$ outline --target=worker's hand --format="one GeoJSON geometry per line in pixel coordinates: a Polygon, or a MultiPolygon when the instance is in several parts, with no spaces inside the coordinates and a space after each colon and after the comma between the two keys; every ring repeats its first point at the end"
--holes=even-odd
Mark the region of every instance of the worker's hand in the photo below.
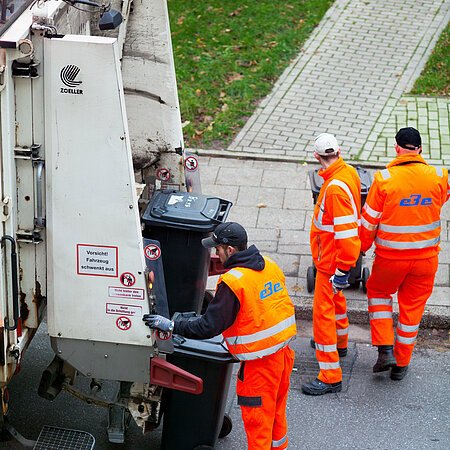
{"type": "Polygon", "coordinates": [[[336,293],[350,286],[348,282],[350,271],[345,271],[337,268],[334,275],[329,280],[332,284],[333,289],[334,293],[336,293]]]}
{"type": "Polygon", "coordinates": [[[171,332],[174,327],[174,322],[171,320],[159,315],[145,314],[142,319],[148,327],[152,329],[156,329],[165,332],[171,332]]]}

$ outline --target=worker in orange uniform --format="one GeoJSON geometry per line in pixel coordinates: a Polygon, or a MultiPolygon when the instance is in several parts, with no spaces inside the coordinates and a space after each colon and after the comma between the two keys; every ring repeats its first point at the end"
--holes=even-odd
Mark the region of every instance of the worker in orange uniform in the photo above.
{"type": "Polygon", "coordinates": [[[296,335],[296,325],[294,307],[286,289],[284,274],[274,261],[267,257],[263,257],[254,245],[247,248],[247,233],[239,223],[229,222],[218,225],[211,236],[202,240],[203,247],[215,248],[221,262],[228,271],[219,278],[215,296],[203,316],[196,319],[179,318],[174,321],[160,316],[145,315],[143,319],[149,327],[169,332],[173,327],[173,332],[189,338],[206,339],[223,333],[229,352],[241,362],[237,378],[237,395],[247,436],[249,450],[280,450],[288,447],[286,409],[291,372],[294,362],[294,353],[288,344],[296,335]]]}
{"type": "Polygon", "coordinates": [[[387,165],[386,169],[376,172],[367,200],[363,209],[361,235],[362,251],[366,252],[375,241],[375,258],[371,275],[367,283],[369,313],[373,345],[378,347],[378,359],[373,368],[373,372],[382,372],[391,369],[390,377],[394,380],[402,380],[407,372],[425,305],[432,292],[437,268],[441,226],[440,219],[441,208],[449,197],[448,170],[428,165],[421,155],[422,145],[420,133],[412,127],[400,129],[395,137],[396,142],[395,149],[397,157],[387,165]],[[392,310],[392,295],[397,292],[399,313],[396,331],[395,346],[392,310]]]}
{"type": "Polygon", "coordinates": [[[339,360],[339,355],[345,356],[348,343],[348,322],[345,297],[342,291],[349,286],[348,280],[351,267],[355,266],[360,254],[359,232],[361,203],[360,193],[361,187],[360,179],[355,169],[344,162],[340,155],[340,148],[334,135],[322,133],[314,141],[314,155],[322,167],[318,173],[324,180],[314,210],[310,234],[310,242],[313,259],[317,270],[313,309],[313,331],[316,353],[320,371],[316,379],[302,385],[302,391],[309,395],[319,395],[342,391],[342,372],[339,360]]]}

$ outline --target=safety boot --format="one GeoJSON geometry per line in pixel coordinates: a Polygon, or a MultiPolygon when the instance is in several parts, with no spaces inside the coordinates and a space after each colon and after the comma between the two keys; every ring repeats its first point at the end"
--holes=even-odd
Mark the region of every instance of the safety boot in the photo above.
{"type": "Polygon", "coordinates": [[[405,376],[407,372],[408,368],[408,366],[400,367],[395,365],[395,366],[392,367],[390,377],[393,380],[402,380],[405,376]]]}
{"type": "Polygon", "coordinates": [[[325,383],[318,379],[316,379],[311,382],[302,384],[301,387],[303,393],[309,395],[322,395],[328,393],[336,393],[342,391],[342,382],[332,383],[325,383]]]}
{"type": "MultiPolygon", "coordinates": [[[[339,357],[343,357],[347,356],[347,348],[337,348],[338,353],[339,357]]],[[[314,350],[315,348],[315,342],[313,338],[311,338],[310,341],[310,345],[314,350]]]]}
{"type": "Polygon", "coordinates": [[[373,367],[373,373],[383,372],[389,370],[391,367],[396,366],[396,360],[393,353],[393,345],[379,345],[378,348],[378,357],[377,361],[373,367]]]}

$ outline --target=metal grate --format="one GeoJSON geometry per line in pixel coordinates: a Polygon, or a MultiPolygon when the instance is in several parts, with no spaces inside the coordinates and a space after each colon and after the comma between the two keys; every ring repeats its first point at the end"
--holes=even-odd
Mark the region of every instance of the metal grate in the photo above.
{"type": "Polygon", "coordinates": [[[93,450],[95,443],[95,437],[89,433],[82,431],[46,426],[45,425],[42,429],[34,447],[34,450],[93,450]]]}

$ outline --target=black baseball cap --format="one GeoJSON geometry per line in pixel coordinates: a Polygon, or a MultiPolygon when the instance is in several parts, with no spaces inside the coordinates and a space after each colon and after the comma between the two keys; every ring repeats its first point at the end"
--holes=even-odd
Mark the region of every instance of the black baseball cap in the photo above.
{"type": "Polygon", "coordinates": [[[239,224],[235,222],[226,222],[218,225],[215,229],[213,233],[210,237],[202,239],[202,243],[203,247],[207,248],[211,248],[215,247],[219,245],[229,245],[235,247],[239,246],[243,244],[247,244],[247,234],[244,228],[239,224]]]}
{"type": "Polygon", "coordinates": [[[421,138],[419,131],[412,127],[405,127],[407,128],[402,128],[396,133],[395,139],[398,145],[403,148],[407,150],[417,150],[421,147],[422,143],[421,138]]]}

